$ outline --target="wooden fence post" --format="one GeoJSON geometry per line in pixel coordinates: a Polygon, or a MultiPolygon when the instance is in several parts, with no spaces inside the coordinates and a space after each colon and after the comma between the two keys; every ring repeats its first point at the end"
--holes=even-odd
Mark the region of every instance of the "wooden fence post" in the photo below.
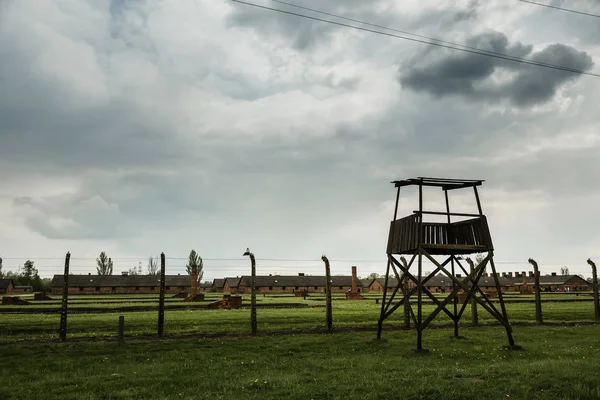
{"type": "Polygon", "coordinates": [[[164,335],[164,308],[165,286],[165,256],[164,251],[161,255],[161,260],[160,283],[160,290],[158,320],[158,336],[161,337],[164,335]]]}
{"type": "Polygon", "coordinates": [[[69,270],[70,256],[70,252],[67,252],[65,259],[64,270],[63,293],[61,308],[60,329],[60,341],[66,341],[67,329],[67,319],[68,297],[68,284],[69,270]]]}
{"type": "Polygon", "coordinates": [[[118,331],[118,340],[120,344],[123,343],[124,333],[124,316],[119,316],[118,331]]]}
{"type": "Polygon", "coordinates": [[[247,249],[243,256],[249,256],[251,263],[251,333],[254,334],[257,332],[257,328],[256,305],[256,266],[254,254],[247,249]]]}
{"type": "MultiPolygon", "coordinates": [[[[477,302],[473,299],[471,299],[471,304],[472,324],[474,325],[478,325],[478,317],[477,302]]],[[[472,276],[474,270],[475,269],[473,260],[467,256],[466,260],[470,267],[470,272],[472,276]]],[[[473,296],[475,296],[475,292],[473,292],[473,296]]],[[[472,286],[475,283],[471,283],[472,286]]]]}
{"type": "Polygon", "coordinates": [[[592,284],[594,303],[594,310],[595,318],[596,322],[600,322],[600,304],[599,291],[597,271],[596,264],[590,259],[588,259],[587,262],[592,268],[592,284]]]}
{"type": "Polygon", "coordinates": [[[534,271],[534,275],[535,283],[534,287],[535,293],[535,309],[536,319],[537,323],[542,324],[543,322],[542,310],[541,299],[541,290],[539,281],[540,277],[540,273],[539,271],[537,262],[531,258],[529,258],[528,261],[533,267],[534,271]]]}
{"type": "Polygon", "coordinates": [[[326,320],[327,328],[328,332],[332,333],[332,298],[331,283],[330,266],[328,258],[324,255],[321,257],[325,264],[326,280],[326,320]]]}

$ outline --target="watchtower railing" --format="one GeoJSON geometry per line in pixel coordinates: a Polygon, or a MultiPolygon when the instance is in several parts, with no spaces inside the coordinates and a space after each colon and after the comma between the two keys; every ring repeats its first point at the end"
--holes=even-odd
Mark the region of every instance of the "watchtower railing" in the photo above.
{"type": "Polygon", "coordinates": [[[418,231],[420,215],[416,213],[391,222],[388,241],[388,254],[414,253],[421,244],[424,248],[433,249],[437,254],[468,253],[493,250],[491,237],[486,217],[482,216],[452,223],[423,222],[422,227],[423,228],[421,238],[418,231]]]}

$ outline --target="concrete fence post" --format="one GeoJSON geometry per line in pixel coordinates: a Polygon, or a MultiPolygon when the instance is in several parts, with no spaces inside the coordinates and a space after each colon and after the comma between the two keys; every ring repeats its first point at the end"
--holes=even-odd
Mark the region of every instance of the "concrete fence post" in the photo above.
{"type": "Polygon", "coordinates": [[[331,283],[330,266],[328,258],[324,254],[321,259],[325,263],[326,283],[326,318],[327,330],[331,333],[333,329],[332,326],[332,296],[331,283]]]}
{"type": "Polygon", "coordinates": [[[534,276],[535,282],[534,286],[535,294],[535,308],[536,322],[542,325],[543,321],[542,311],[541,296],[541,290],[539,281],[540,277],[540,274],[537,262],[531,258],[529,258],[528,261],[533,267],[534,271],[534,276]]]}
{"type": "Polygon", "coordinates": [[[597,271],[596,264],[590,259],[588,259],[587,262],[592,268],[592,286],[594,302],[594,307],[595,321],[600,323],[600,304],[599,291],[597,271]]]}
{"type": "Polygon", "coordinates": [[[66,341],[67,329],[67,318],[68,300],[68,296],[69,284],[68,286],[69,274],[70,252],[67,252],[65,259],[64,270],[63,293],[61,307],[60,330],[60,341],[66,341]]]}

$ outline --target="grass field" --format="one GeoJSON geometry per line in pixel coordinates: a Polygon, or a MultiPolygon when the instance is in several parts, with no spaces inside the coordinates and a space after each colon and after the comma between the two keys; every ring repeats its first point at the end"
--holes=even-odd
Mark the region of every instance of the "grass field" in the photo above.
{"type": "MultiPolygon", "coordinates": [[[[69,310],[73,313],[68,316],[68,338],[91,338],[116,336],[119,315],[125,316],[125,335],[129,337],[152,336],[157,333],[157,297],[153,295],[142,295],[118,296],[105,295],[101,296],[71,296],[69,310]],[[141,310],[120,310],[121,307],[137,307],[141,310]],[[90,309],[88,313],[76,312],[83,307],[90,309]],[[141,305],[153,311],[142,311],[141,305]],[[95,313],[108,310],[112,312],[95,313]]],[[[239,334],[250,330],[249,309],[227,310],[182,309],[191,305],[179,299],[168,298],[165,314],[165,335],[182,335],[239,334]]],[[[267,308],[258,310],[258,331],[263,332],[317,330],[325,328],[325,303],[323,297],[313,296],[305,300],[301,297],[283,296],[258,296],[258,306],[300,304],[304,308],[267,308]]],[[[17,312],[6,313],[7,309],[16,309],[12,306],[0,307],[0,343],[28,340],[52,340],[57,338],[60,318],[57,304],[45,304],[34,301],[35,305],[17,307],[17,312]],[[28,311],[32,308],[55,307],[46,313],[28,311]]],[[[338,295],[333,300],[334,329],[366,329],[375,327],[380,312],[380,304],[375,303],[376,295],[370,295],[364,301],[347,301],[338,295]]],[[[593,322],[593,301],[571,302],[573,295],[566,295],[562,298],[551,297],[545,300],[543,305],[544,321],[552,323],[593,322]]],[[[525,302],[508,302],[507,307],[511,323],[530,323],[535,321],[534,304],[525,302]]],[[[403,318],[399,311],[386,320],[384,327],[388,329],[401,327],[403,318]]],[[[480,324],[496,324],[496,320],[480,308],[480,324]]],[[[434,325],[446,324],[451,321],[441,312],[434,321],[434,325]]],[[[470,307],[467,307],[462,321],[464,326],[470,325],[470,307]]],[[[210,294],[206,301],[197,304],[204,305],[219,298],[220,294],[210,294]]],[[[424,306],[425,314],[432,310],[433,306],[424,306]]],[[[247,305],[249,296],[244,295],[244,301],[247,305]]]]}
{"type": "Polygon", "coordinates": [[[299,399],[463,399],[600,399],[600,377],[597,372],[600,358],[600,325],[564,327],[515,327],[515,336],[523,351],[501,350],[507,340],[501,327],[463,328],[464,340],[450,340],[450,329],[426,330],[425,342],[430,354],[417,354],[410,352],[414,345],[414,331],[386,332],[384,342],[373,341],[374,332],[218,338],[214,339],[130,340],[121,345],[113,341],[57,343],[13,343],[0,346],[1,399],[299,399]]]}
{"type": "MultiPolygon", "coordinates": [[[[375,329],[381,305],[375,302],[381,295],[369,294],[364,301],[347,301],[339,294],[333,300],[334,334],[325,334],[325,297],[257,296],[259,306],[300,304],[303,308],[258,308],[258,336],[250,336],[250,309],[228,310],[185,309],[189,304],[179,299],[167,298],[165,317],[165,339],[156,339],[158,310],[144,311],[140,307],[157,307],[157,295],[132,295],[70,296],[68,323],[68,342],[58,342],[59,313],[57,300],[20,307],[0,306],[0,372],[4,382],[0,387],[0,399],[247,399],[467,399],[600,399],[600,378],[596,372],[600,364],[600,325],[593,325],[593,303],[573,294],[553,295],[544,298],[543,309],[546,326],[530,326],[535,319],[534,305],[529,296],[508,296],[507,307],[516,342],[525,348],[520,351],[504,351],[501,346],[508,343],[504,330],[485,310],[479,309],[480,327],[470,327],[470,306],[466,310],[460,332],[466,339],[451,339],[450,321],[442,312],[424,334],[424,346],[432,351],[428,354],[414,354],[415,331],[400,330],[404,319],[400,310],[385,322],[382,342],[375,341],[375,329]],[[119,315],[125,316],[125,343],[115,341],[119,315]]],[[[204,305],[219,298],[221,294],[209,294],[204,305]]],[[[433,306],[424,306],[424,312],[429,314],[433,306]]]]}

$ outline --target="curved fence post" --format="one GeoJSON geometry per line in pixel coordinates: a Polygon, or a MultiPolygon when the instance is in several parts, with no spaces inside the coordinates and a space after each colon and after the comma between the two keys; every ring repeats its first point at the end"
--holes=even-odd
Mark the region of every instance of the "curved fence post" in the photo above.
{"type": "Polygon", "coordinates": [[[328,258],[324,254],[321,259],[325,263],[326,281],[326,318],[327,330],[331,333],[333,329],[332,326],[332,302],[331,283],[330,266],[328,258]]]}
{"type": "Polygon", "coordinates": [[[254,334],[257,332],[256,304],[256,264],[254,254],[247,248],[246,252],[242,255],[250,257],[251,263],[251,333],[254,334]]]}
{"type": "Polygon", "coordinates": [[[60,330],[60,341],[66,341],[67,329],[67,320],[68,298],[68,287],[69,270],[70,256],[70,252],[67,252],[65,259],[64,269],[63,294],[61,307],[60,330]]]}
{"type": "Polygon", "coordinates": [[[534,275],[535,283],[534,287],[535,293],[535,308],[536,320],[539,324],[543,323],[542,309],[541,300],[541,290],[539,280],[540,274],[537,262],[531,258],[529,258],[528,261],[533,267],[534,271],[534,275]]]}
{"type": "Polygon", "coordinates": [[[594,303],[594,308],[595,318],[596,322],[600,322],[600,303],[599,292],[597,272],[596,264],[590,259],[588,259],[587,262],[592,268],[592,284],[594,303]]]}

